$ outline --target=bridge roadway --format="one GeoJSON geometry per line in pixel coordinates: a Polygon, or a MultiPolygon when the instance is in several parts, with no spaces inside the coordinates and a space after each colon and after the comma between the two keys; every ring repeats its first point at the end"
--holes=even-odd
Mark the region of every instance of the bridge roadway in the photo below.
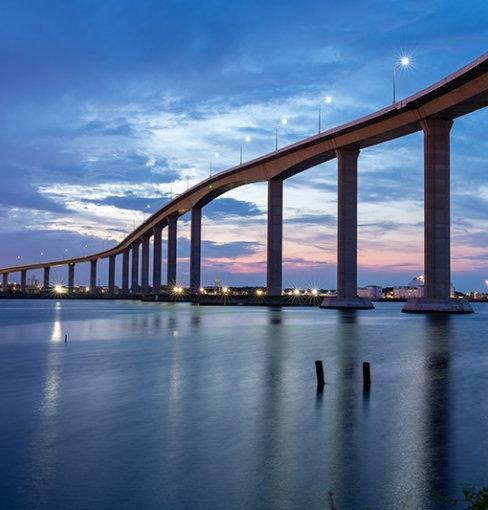
{"type": "Polygon", "coordinates": [[[109,250],[82,257],[1,268],[4,290],[10,273],[21,273],[21,288],[25,291],[27,270],[44,268],[44,290],[49,289],[49,267],[68,265],[68,289],[74,290],[75,264],[90,262],[90,288],[96,293],[97,260],[109,258],[108,293],[114,294],[116,257],[122,255],[122,293],[136,295],[161,294],[161,233],[164,228],[168,229],[167,256],[167,285],[176,285],[177,237],[177,219],[185,213],[191,212],[190,289],[191,294],[198,294],[200,286],[201,236],[202,208],[217,197],[230,190],[249,183],[268,181],[267,270],[267,295],[280,296],[282,288],[282,214],[283,180],[336,157],[338,162],[338,202],[337,297],[324,300],[323,307],[367,308],[372,306],[368,300],[357,298],[357,161],[360,150],[419,131],[424,132],[424,267],[425,279],[424,298],[408,301],[403,311],[418,311],[471,312],[467,301],[450,298],[450,130],[456,118],[485,107],[488,103],[488,52],[471,63],[428,88],[372,114],[308,138],[209,177],[172,200],[141,224],[121,242],[109,250]],[[153,282],[149,285],[149,238],[153,236],[153,282]]]}

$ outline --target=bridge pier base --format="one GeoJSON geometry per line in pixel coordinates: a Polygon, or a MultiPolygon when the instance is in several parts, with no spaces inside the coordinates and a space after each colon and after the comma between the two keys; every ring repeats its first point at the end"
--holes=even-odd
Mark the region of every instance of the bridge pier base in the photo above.
{"type": "Polygon", "coordinates": [[[282,290],[282,254],[283,210],[283,180],[268,180],[268,200],[267,223],[267,296],[281,296],[282,290]]]}
{"type": "Polygon", "coordinates": [[[168,228],[167,251],[167,286],[171,288],[176,284],[177,256],[177,216],[168,216],[168,228]]]}
{"type": "Polygon", "coordinates": [[[144,235],[142,239],[141,260],[141,295],[146,296],[149,291],[149,242],[150,240],[148,235],[144,235]]]}
{"type": "Polygon", "coordinates": [[[90,293],[93,294],[97,294],[97,259],[94,259],[90,261],[90,293]]]}
{"type": "Polygon", "coordinates": [[[421,121],[424,137],[424,286],[424,297],[410,299],[403,308],[402,312],[414,312],[473,313],[472,308],[467,300],[451,298],[450,241],[450,132],[453,122],[452,120],[432,118],[421,121]]]}
{"type": "Polygon", "coordinates": [[[140,241],[136,241],[132,243],[131,277],[131,295],[139,295],[139,251],[140,241]]]}
{"type": "Polygon", "coordinates": [[[191,225],[190,268],[190,295],[198,295],[201,281],[201,208],[196,206],[191,209],[191,225]]]}
{"type": "Polygon", "coordinates": [[[155,296],[159,296],[161,292],[161,278],[162,256],[161,250],[162,232],[162,226],[156,226],[153,230],[154,237],[153,240],[153,292],[155,296]]]}
{"type": "Polygon", "coordinates": [[[7,292],[8,288],[8,283],[9,273],[3,273],[2,276],[2,290],[3,292],[7,292]]]}
{"type": "Polygon", "coordinates": [[[122,295],[127,296],[129,293],[129,255],[130,249],[126,248],[123,252],[122,265],[122,295]]]}
{"type": "Polygon", "coordinates": [[[109,296],[113,296],[115,292],[115,271],[116,255],[110,255],[109,257],[108,278],[108,294],[109,296]]]}
{"type": "Polygon", "coordinates": [[[69,264],[68,265],[68,293],[71,294],[74,292],[74,280],[75,268],[75,264],[71,263],[69,264]]]}
{"type": "Polygon", "coordinates": [[[338,165],[338,219],[337,242],[337,297],[324,298],[321,308],[348,309],[370,309],[374,308],[370,299],[357,297],[357,162],[360,150],[345,148],[336,150],[338,165]]]}

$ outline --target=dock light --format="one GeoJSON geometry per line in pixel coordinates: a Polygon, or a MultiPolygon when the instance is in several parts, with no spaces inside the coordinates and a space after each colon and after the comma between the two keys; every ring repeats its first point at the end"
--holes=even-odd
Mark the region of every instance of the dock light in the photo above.
{"type": "Polygon", "coordinates": [[[257,289],[256,291],[256,295],[258,296],[262,296],[264,293],[265,292],[261,289],[257,289]]]}
{"type": "Polygon", "coordinates": [[[200,287],[199,291],[201,294],[205,294],[206,293],[205,288],[201,287],[200,287]]]}
{"type": "Polygon", "coordinates": [[[85,292],[90,292],[90,287],[86,286],[88,287],[85,287],[85,292]]]}
{"type": "Polygon", "coordinates": [[[183,292],[183,288],[178,286],[174,286],[176,287],[173,287],[173,292],[176,294],[182,294],[183,292]]]}
{"type": "Polygon", "coordinates": [[[313,289],[312,288],[311,293],[313,296],[317,296],[318,295],[318,291],[317,289],[313,289]]]}
{"type": "Polygon", "coordinates": [[[297,296],[300,295],[300,290],[298,289],[294,289],[293,291],[293,295],[297,296]]]}
{"type": "Polygon", "coordinates": [[[59,294],[65,293],[64,292],[65,290],[62,285],[55,285],[53,291],[54,289],[54,293],[59,294]]]}
{"type": "Polygon", "coordinates": [[[227,287],[223,287],[222,290],[223,293],[226,294],[229,292],[229,288],[227,287]]]}

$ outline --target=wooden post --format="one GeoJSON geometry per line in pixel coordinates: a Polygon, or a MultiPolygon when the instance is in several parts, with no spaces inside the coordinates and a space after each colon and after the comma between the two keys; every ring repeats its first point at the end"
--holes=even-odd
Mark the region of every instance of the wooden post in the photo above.
{"type": "Polygon", "coordinates": [[[371,386],[371,382],[370,363],[368,362],[363,362],[363,387],[364,391],[369,391],[369,390],[371,386]]]}
{"type": "Polygon", "coordinates": [[[315,363],[316,374],[317,380],[317,391],[319,392],[323,391],[324,385],[325,385],[324,376],[323,364],[321,360],[316,360],[315,363]]]}

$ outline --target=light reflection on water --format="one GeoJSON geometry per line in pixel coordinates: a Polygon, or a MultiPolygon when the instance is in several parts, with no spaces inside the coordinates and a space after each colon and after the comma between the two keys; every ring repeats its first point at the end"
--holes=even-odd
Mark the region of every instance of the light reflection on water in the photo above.
{"type": "Polygon", "coordinates": [[[3,411],[0,415],[0,474],[5,484],[0,496],[0,508],[280,508],[326,508],[327,492],[332,489],[338,508],[437,508],[431,494],[438,489],[454,496],[464,484],[485,485],[488,468],[487,416],[488,350],[483,334],[488,324],[488,307],[478,306],[475,317],[430,317],[401,315],[396,304],[379,305],[376,311],[345,312],[310,309],[232,308],[126,302],[2,301],[0,311],[0,397],[3,411]],[[324,359],[326,386],[323,394],[316,395],[313,360],[324,359]],[[361,361],[371,361],[373,384],[369,394],[362,393],[361,361]]]}

